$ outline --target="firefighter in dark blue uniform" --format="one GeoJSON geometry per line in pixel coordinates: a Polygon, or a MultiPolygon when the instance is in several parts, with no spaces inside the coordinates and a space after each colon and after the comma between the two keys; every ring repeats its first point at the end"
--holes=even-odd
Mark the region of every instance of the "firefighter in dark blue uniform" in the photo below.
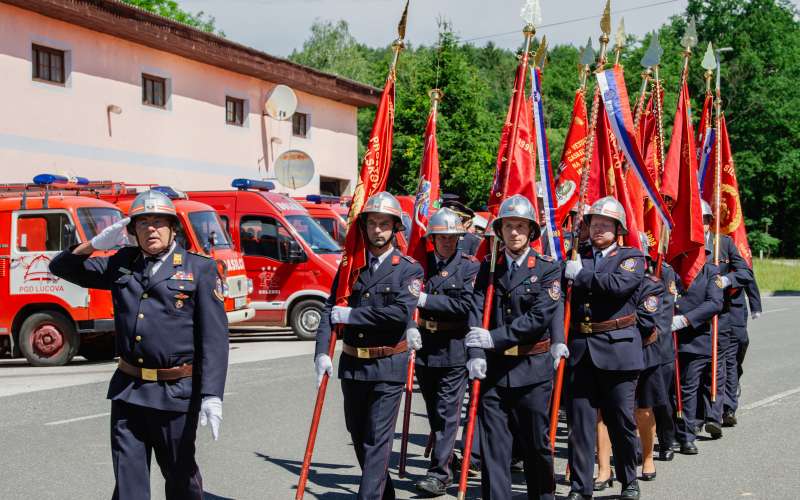
{"type": "Polygon", "coordinates": [[[550,399],[555,362],[568,355],[563,338],[551,338],[548,329],[562,299],[560,283],[560,267],[552,258],[541,255],[530,248],[530,241],[538,237],[540,232],[536,214],[529,200],[520,195],[514,195],[503,202],[491,226],[506,247],[498,259],[494,274],[494,292],[489,329],[482,329],[482,311],[489,280],[491,257],[481,264],[475,287],[475,312],[470,321],[472,325],[466,339],[469,355],[468,368],[470,378],[482,378],[479,412],[482,469],[481,473],[483,498],[510,499],[512,495],[511,473],[512,445],[516,437],[522,455],[529,498],[554,499],[553,457],[550,449],[548,404],[550,399]]]}
{"type": "MultiPolygon", "coordinates": [[[[678,292],[671,329],[677,333],[682,402],[683,406],[683,418],[677,420],[677,438],[680,444],[680,453],[692,455],[699,453],[694,442],[696,438],[696,416],[698,408],[698,399],[702,389],[704,396],[706,416],[711,413],[710,398],[712,342],[711,323],[712,317],[722,311],[724,285],[716,267],[707,261],[687,289],[683,279],[677,281],[678,292]]],[[[706,244],[706,256],[712,253],[710,245],[706,244]]]]}
{"type": "Polygon", "coordinates": [[[740,388],[740,379],[743,373],[742,366],[749,343],[747,327],[748,306],[751,319],[756,320],[762,313],[760,293],[754,275],[752,280],[744,286],[744,293],[747,297],[747,305],[742,304],[731,310],[731,319],[733,335],[731,339],[731,345],[725,354],[726,358],[725,362],[727,371],[725,389],[723,419],[723,426],[730,427],[737,425],[737,419],[735,413],[738,408],[738,400],[740,388]]]}
{"type": "Polygon", "coordinates": [[[419,319],[417,323],[418,330],[407,332],[408,338],[420,336],[421,342],[416,355],[416,375],[426,406],[429,425],[434,438],[430,464],[426,477],[416,484],[416,489],[426,496],[440,496],[445,494],[446,488],[452,481],[451,464],[467,382],[465,336],[469,328],[468,320],[473,304],[473,285],[479,266],[477,259],[457,251],[459,237],[465,233],[461,217],[449,208],[442,208],[433,215],[428,223],[426,236],[432,240],[434,251],[428,254],[427,271],[423,292],[418,299],[419,319]]]}
{"type": "Polygon", "coordinates": [[[449,208],[461,217],[465,230],[464,234],[459,237],[458,252],[471,256],[475,255],[481,242],[481,237],[473,233],[468,231],[475,215],[474,211],[462,203],[459,199],[458,195],[448,194],[442,195],[442,208],[449,208]]]}
{"type": "Polygon", "coordinates": [[[665,290],[662,299],[662,306],[658,323],[661,360],[658,370],[665,392],[665,398],[662,404],[653,406],[653,411],[656,421],[656,429],[659,445],[659,459],[663,461],[671,461],[674,457],[674,452],[680,448],[676,440],[675,431],[675,409],[673,403],[676,397],[675,376],[675,361],[676,355],[674,337],[671,327],[675,306],[675,301],[678,294],[677,282],[680,279],[670,265],[663,263],[661,279],[665,286],[665,290]]]}
{"type": "Polygon", "coordinates": [[[624,209],[614,197],[607,197],[596,201],[584,217],[584,224],[588,224],[591,247],[582,250],[579,259],[567,261],[564,276],[573,281],[572,298],[572,322],[569,340],[568,387],[569,457],[572,484],[569,499],[591,498],[592,493],[597,410],[601,411],[608,429],[616,464],[616,474],[622,485],[622,499],[638,499],[640,494],[636,476],[636,426],[633,413],[635,388],[638,374],[643,368],[642,339],[636,324],[636,292],[644,278],[645,266],[641,250],[616,245],[617,238],[627,232],[624,209]]]}
{"type": "Polygon", "coordinates": [[[394,234],[402,229],[400,204],[390,193],[382,192],[368,198],[357,221],[368,243],[367,264],[352,287],[347,306],[337,306],[333,303],[340,276],[335,277],[317,334],[315,354],[315,365],[318,385],[324,373],[332,374],[332,362],[328,354],[331,328],[337,324],[343,325],[343,343],[338,372],[343,392],[345,420],[362,473],[357,499],[392,499],[396,497],[388,469],[396,420],[407,374],[409,341],[405,335],[422,286],[423,271],[419,263],[401,253],[392,244],[394,234]]]}
{"type": "Polygon", "coordinates": [[[198,418],[201,424],[211,423],[212,435],[216,440],[222,417],[222,401],[228,364],[228,326],[223,304],[223,287],[213,260],[187,251],[174,242],[178,222],[172,202],[163,193],[148,191],[137,196],[130,208],[130,217],[110,226],[93,239],[58,255],[50,264],[53,274],[84,287],[111,290],[115,313],[116,349],[120,359],[107,393],[111,401],[111,447],[116,483],[113,499],[150,499],[150,452],[154,451],[164,477],[167,499],[203,499],[202,479],[195,458],[195,440],[198,418]],[[123,247],[110,257],[88,257],[95,250],[109,250],[119,246],[126,228],[136,239],[138,246],[123,247]]]}
{"type": "MultiPolygon", "coordinates": [[[[705,401],[704,407],[711,410],[705,413],[705,430],[715,439],[722,437],[722,429],[725,395],[726,380],[729,373],[738,380],[736,372],[736,354],[739,346],[732,329],[745,308],[745,294],[742,289],[753,280],[753,275],[746,261],[742,258],[733,241],[729,236],[720,233],[719,238],[718,268],[720,279],[724,287],[723,296],[724,300],[722,312],[719,314],[718,325],[717,397],[715,402],[705,401]]],[[[714,222],[713,211],[707,202],[702,201],[705,236],[710,243],[716,236],[709,230],[714,222]]],[[[713,254],[707,257],[709,262],[713,264],[714,258],[713,254]]]]}

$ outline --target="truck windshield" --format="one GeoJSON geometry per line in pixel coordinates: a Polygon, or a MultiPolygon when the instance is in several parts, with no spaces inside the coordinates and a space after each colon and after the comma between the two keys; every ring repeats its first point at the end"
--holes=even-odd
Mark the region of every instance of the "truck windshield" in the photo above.
{"type": "Polygon", "coordinates": [[[192,212],[188,214],[189,219],[199,243],[204,250],[209,251],[213,248],[231,248],[231,243],[215,211],[200,211],[198,212],[192,212]]]}
{"type": "Polygon", "coordinates": [[[341,253],[341,248],[319,224],[308,215],[289,215],[285,217],[288,221],[312,249],[316,254],[324,254],[341,253]]]}
{"type": "Polygon", "coordinates": [[[122,215],[119,209],[112,208],[95,207],[97,208],[77,208],[78,218],[84,233],[87,239],[91,239],[107,227],[122,219],[122,215]]]}

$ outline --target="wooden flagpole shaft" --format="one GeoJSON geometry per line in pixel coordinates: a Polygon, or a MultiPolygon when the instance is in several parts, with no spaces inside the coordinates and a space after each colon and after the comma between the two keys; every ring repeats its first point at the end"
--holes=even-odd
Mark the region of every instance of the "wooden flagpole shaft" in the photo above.
{"type": "MultiPolygon", "coordinates": [[[[399,465],[398,474],[401,478],[405,477],[409,436],[410,417],[413,392],[414,375],[415,365],[416,351],[412,349],[409,358],[409,363],[407,371],[407,377],[405,386],[404,405],[399,465]]],[[[419,319],[419,312],[416,308],[414,314],[414,322],[417,323],[419,319]]]]}

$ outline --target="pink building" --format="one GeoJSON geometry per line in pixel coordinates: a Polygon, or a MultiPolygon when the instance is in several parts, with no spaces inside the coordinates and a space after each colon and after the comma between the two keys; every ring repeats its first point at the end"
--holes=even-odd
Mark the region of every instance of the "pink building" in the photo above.
{"type": "Polygon", "coordinates": [[[111,0],[0,0],[0,182],[27,182],[37,173],[47,172],[138,183],[168,184],[180,189],[224,188],[236,177],[276,179],[278,190],[298,195],[323,192],[351,194],[357,173],[357,109],[378,103],[379,89],[314,70],[111,0]],[[296,113],[288,120],[277,120],[264,113],[266,99],[278,83],[291,87],[297,98],[296,113]]]}

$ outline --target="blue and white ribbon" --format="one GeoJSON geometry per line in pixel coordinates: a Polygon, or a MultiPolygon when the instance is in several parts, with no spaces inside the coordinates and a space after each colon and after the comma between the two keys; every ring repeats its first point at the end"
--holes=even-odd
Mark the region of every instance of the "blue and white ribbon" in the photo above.
{"type": "Polygon", "coordinates": [[[706,174],[708,173],[708,168],[711,161],[711,153],[715,147],[716,133],[715,129],[709,127],[706,131],[701,151],[698,151],[699,156],[698,160],[699,164],[699,174],[698,179],[700,192],[702,197],[706,174]]]}

